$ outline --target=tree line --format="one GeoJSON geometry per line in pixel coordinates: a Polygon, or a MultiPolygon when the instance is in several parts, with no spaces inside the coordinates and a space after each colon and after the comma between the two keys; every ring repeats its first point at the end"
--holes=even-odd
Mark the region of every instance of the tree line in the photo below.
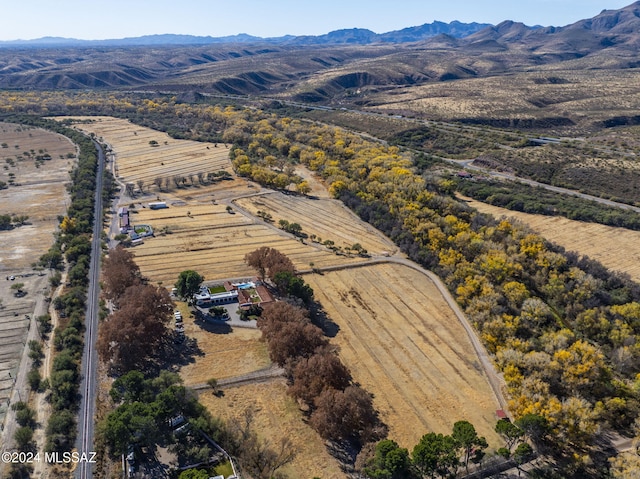
{"type": "Polygon", "coordinates": [[[302,301],[295,302],[281,301],[266,304],[258,320],[258,326],[267,345],[271,360],[285,369],[290,385],[288,391],[290,395],[297,399],[308,418],[310,424],[324,439],[345,444],[358,451],[365,444],[386,437],[387,428],[380,420],[373,406],[372,396],[352,380],[351,373],[338,357],[336,349],[331,345],[321,329],[311,321],[309,310],[304,305],[309,305],[313,298],[313,291],[302,279],[294,276],[294,268],[289,258],[274,248],[262,247],[245,256],[246,263],[255,268],[261,278],[269,280],[283,292],[302,301]],[[291,294],[290,284],[295,277],[297,285],[294,289],[295,293],[291,294]],[[288,278],[286,286],[282,288],[283,274],[288,278]],[[295,294],[299,291],[304,291],[302,295],[295,294]]]}
{"type": "Polygon", "coordinates": [[[151,285],[141,274],[132,254],[120,245],[114,247],[103,261],[103,294],[114,307],[115,311],[102,321],[99,333],[97,347],[100,357],[116,371],[126,371],[134,369],[146,370],[150,362],[158,358],[152,353],[160,351],[160,347],[167,336],[167,326],[172,316],[174,304],[166,288],[151,285]]]}
{"type": "MultiPolygon", "coordinates": [[[[45,429],[45,451],[70,451],[75,443],[76,431],[76,414],[79,403],[79,368],[82,352],[86,294],[93,215],[93,200],[95,193],[97,157],[95,146],[89,137],[53,121],[27,115],[12,115],[3,120],[52,130],[70,138],[79,148],[78,162],[70,172],[70,182],[67,187],[71,200],[65,216],[59,218],[60,228],[50,249],[33,266],[41,268],[47,268],[58,273],[66,267],[69,285],[53,303],[60,316],[59,326],[55,328],[53,343],[55,352],[50,377],[43,379],[37,366],[42,357],[42,351],[35,342],[29,344],[33,367],[27,378],[32,391],[50,390],[47,399],[51,405],[52,411],[45,429]]],[[[34,426],[33,421],[21,421],[26,423],[19,429],[21,436],[17,439],[20,447],[29,450],[35,446],[27,437],[27,429],[34,426]]],[[[50,330],[50,317],[46,315],[37,319],[44,339],[50,330]]],[[[21,414],[28,414],[28,408],[23,408],[21,414]]],[[[106,196],[112,194],[112,190],[107,188],[106,196]]]]}
{"type": "Polygon", "coordinates": [[[268,167],[275,172],[300,162],[321,175],[330,186],[330,192],[359,214],[361,218],[385,232],[414,260],[438,273],[462,306],[503,374],[511,397],[510,409],[517,419],[533,412],[548,420],[557,458],[564,468],[596,476],[609,466],[599,461],[596,439],[604,439],[608,429],[627,432],[640,410],[636,373],[640,372],[640,350],[637,339],[640,332],[640,294],[638,286],[621,275],[611,273],[593,261],[570,254],[519,225],[491,219],[456,201],[451,195],[456,184],[431,172],[416,172],[412,156],[393,146],[386,146],[338,128],[230,106],[194,105],[182,104],[169,97],[156,97],[153,101],[139,97],[115,96],[101,107],[91,103],[96,97],[79,94],[67,107],[65,95],[47,93],[37,99],[32,93],[13,101],[12,108],[55,109],[60,112],[95,112],[145,116],[160,124],[172,121],[191,126],[193,135],[217,132],[236,144],[236,155],[247,156],[250,166],[268,167]],[[268,155],[277,157],[273,167],[265,161],[268,155]]]}
{"type": "MultiPolygon", "coordinates": [[[[279,135],[298,148],[299,160],[325,178],[331,192],[364,219],[386,233],[413,259],[438,273],[448,286],[471,320],[505,378],[511,399],[509,405],[516,418],[536,413],[548,420],[556,443],[555,451],[574,451],[572,456],[555,455],[559,461],[569,460],[576,469],[597,474],[598,467],[591,467],[590,447],[603,430],[601,424],[623,432],[632,424],[640,409],[635,376],[640,370],[640,350],[635,339],[640,332],[640,288],[623,276],[608,272],[595,262],[569,254],[523,227],[506,221],[496,221],[456,201],[452,196],[454,183],[445,178],[419,176],[413,171],[411,158],[396,148],[376,144],[340,129],[283,118],[271,117],[254,125],[256,131],[270,125],[270,143],[279,135]]],[[[261,137],[254,135],[251,139],[258,142],[261,137]]],[[[253,131],[244,124],[245,133],[253,131]]]]}
{"type": "Polygon", "coordinates": [[[553,192],[541,187],[533,187],[527,184],[510,182],[501,182],[490,180],[476,181],[456,180],[456,189],[463,194],[489,204],[521,212],[551,216],[563,216],[570,219],[607,225],[640,231],[640,213],[600,204],[594,201],[553,192]]]}

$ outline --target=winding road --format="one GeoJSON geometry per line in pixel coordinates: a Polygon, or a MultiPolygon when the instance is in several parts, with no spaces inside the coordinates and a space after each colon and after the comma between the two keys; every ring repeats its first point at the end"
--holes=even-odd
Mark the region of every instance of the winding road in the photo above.
{"type": "Polygon", "coordinates": [[[512,174],[502,172],[498,172],[473,165],[473,160],[461,160],[449,159],[440,157],[439,159],[455,165],[479,172],[486,176],[520,182],[535,187],[540,187],[550,191],[570,196],[574,196],[599,203],[605,205],[633,211],[640,212],[640,207],[633,206],[628,204],[613,201],[561,187],[555,186],[529,179],[516,176],[512,174]]]}

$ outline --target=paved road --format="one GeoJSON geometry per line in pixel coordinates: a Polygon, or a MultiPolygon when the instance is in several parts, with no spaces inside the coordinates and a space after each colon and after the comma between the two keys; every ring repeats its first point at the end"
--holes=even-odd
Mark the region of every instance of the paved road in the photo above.
{"type": "MultiPolygon", "coordinates": [[[[101,239],[103,216],[102,197],[105,156],[103,151],[99,144],[94,141],[98,154],[98,161],[94,210],[94,219],[92,244],[85,325],[84,351],[82,361],[82,378],[80,387],[81,403],[78,421],[78,435],[76,446],[79,453],[88,453],[94,452],[94,430],[96,382],[98,358],[95,349],[97,335],[99,312],[99,282],[101,255],[101,239]]],[[[76,469],[75,477],[79,479],[88,479],[93,477],[93,464],[86,462],[81,462],[76,469]]]]}

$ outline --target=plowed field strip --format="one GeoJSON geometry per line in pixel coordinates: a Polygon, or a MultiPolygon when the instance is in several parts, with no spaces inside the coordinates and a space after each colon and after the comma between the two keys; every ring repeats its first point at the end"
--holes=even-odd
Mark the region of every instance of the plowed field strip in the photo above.
{"type": "MultiPolygon", "coordinates": [[[[358,291],[364,293],[362,301],[367,304],[375,304],[376,313],[368,325],[377,332],[376,339],[386,345],[386,351],[389,356],[402,365],[408,365],[407,369],[399,366],[408,380],[428,379],[430,387],[424,388],[422,383],[416,383],[415,392],[413,399],[418,400],[415,394],[425,397],[434,396],[443,397],[447,395],[447,388],[442,386],[448,382],[455,382],[464,386],[464,381],[458,381],[462,376],[456,367],[452,367],[452,363],[446,359],[447,355],[457,357],[445,341],[440,341],[439,347],[423,342],[417,348],[415,341],[420,338],[419,327],[419,318],[393,307],[400,301],[398,292],[389,285],[388,278],[384,279],[380,277],[381,267],[370,271],[370,275],[363,275],[358,278],[358,291]],[[389,321],[385,318],[398,317],[404,316],[405,320],[388,327],[389,321]],[[376,298],[386,298],[382,301],[376,301],[376,298]]],[[[463,404],[465,395],[461,390],[455,387],[453,394],[457,396],[459,401],[463,404]]],[[[358,270],[349,270],[344,276],[351,276],[354,280],[354,274],[358,270]]]]}
{"type": "Polygon", "coordinates": [[[340,346],[340,354],[357,381],[374,394],[374,402],[390,429],[390,436],[408,447],[416,443],[422,434],[431,431],[449,433],[455,420],[468,419],[494,446],[499,444],[494,431],[496,406],[491,390],[462,326],[430,280],[421,274],[401,265],[384,264],[315,275],[305,275],[327,313],[341,327],[335,339],[340,346]]]}
{"type": "MultiPolygon", "coordinates": [[[[436,371],[440,373],[435,382],[437,392],[443,396],[453,397],[462,407],[460,411],[461,417],[470,412],[466,410],[466,400],[474,391],[470,387],[467,378],[469,371],[475,369],[469,360],[469,355],[456,350],[452,345],[459,346],[459,342],[445,328],[444,335],[435,335],[432,342],[425,329],[422,319],[433,315],[426,310],[418,314],[414,314],[402,307],[404,304],[402,291],[393,287],[393,295],[387,295],[388,300],[379,303],[380,308],[385,312],[385,317],[405,317],[405,321],[393,326],[389,332],[395,342],[407,349],[415,379],[434,376],[436,371]],[[429,362],[429,367],[425,366],[425,361],[429,362]],[[448,383],[448,387],[442,386],[448,383]]],[[[390,276],[387,268],[373,269],[371,276],[366,276],[367,284],[361,284],[361,290],[368,293],[364,300],[373,304],[376,298],[388,292],[384,286],[397,282],[399,278],[390,276]]],[[[430,305],[430,300],[416,288],[417,303],[430,305]]],[[[380,328],[389,322],[379,321],[380,328]]],[[[427,395],[432,392],[423,390],[427,395]]],[[[409,284],[401,279],[401,283],[409,284]]]]}
{"type": "Polygon", "coordinates": [[[126,182],[135,182],[142,179],[148,188],[156,177],[190,176],[202,172],[206,173],[225,169],[230,172],[231,164],[228,158],[228,149],[223,147],[216,147],[212,144],[173,139],[166,134],[132,124],[124,120],[112,118],[102,117],[93,119],[93,123],[77,125],[86,131],[94,132],[99,136],[104,138],[110,143],[117,158],[118,175],[126,182]],[[153,140],[158,142],[159,146],[153,147],[148,143],[153,140]]]}
{"type": "MultiPolygon", "coordinates": [[[[145,243],[132,249],[143,273],[154,280],[169,281],[173,282],[180,272],[186,269],[196,269],[208,279],[248,276],[255,273],[244,262],[244,255],[264,245],[278,249],[287,255],[298,269],[308,269],[311,262],[320,267],[335,264],[352,262],[356,259],[336,256],[332,253],[317,250],[296,240],[280,234],[262,225],[229,226],[215,227],[215,218],[210,229],[203,228],[196,231],[179,230],[179,225],[173,234],[147,239],[145,243]]],[[[165,218],[161,223],[170,224],[172,218],[165,218]]],[[[239,215],[234,215],[246,221],[251,221],[239,215]]],[[[143,221],[154,226],[155,221],[143,221]]],[[[182,216],[178,221],[187,221],[182,216]]]]}
{"type": "MultiPolygon", "coordinates": [[[[320,288],[315,288],[317,299],[324,305],[326,310],[342,318],[350,318],[350,321],[340,322],[341,330],[339,334],[348,335],[348,341],[339,341],[341,348],[340,354],[345,362],[354,372],[354,379],[365,386],[375,383],[382,373],[386,381],[390,382],[392,387],[388,387],[381,390],[373,390],[374,397],[383,399],[375,401],[378,405],[382,404],[392,411],[406,416],[408,410],[426,429],[428,425],[415,405],[410,404],[403,393],[406,388],[407,378],[399,378],[392,365],[387,364],[388,356],[378,341],[370,340],[370,331],[366,324],[368,318],[362,318],[361,313],[338,296],[328,295],[320,288]],[[357,372],[353,370],[354,363],[359,365],[357,372]]],[[[334,283],[336,291],[344,291],[348,289],[343,282],[334,283]]],[[[388,421],[383,409],[383,420],[388,421]]]]}
{"type": "MultiPolygon", "coordinates": [[[[448,311],[449,307],[444,299],[432,285],[431,281],[425,278],[423,283],[415,284],[415,278],[404,274],[408,272],[407,268],[385,269],[381,268],[373,272],[380,277],[378,284],[392,284],[399,281],[404,285],[412,285],[414,290],[410,301],[406,301],[402,291],[407,289],[401,287],[393,304],[396,311],[400,314],[405,314],[409,310],[415,319],[430,318],[434,316],[432,308],[431,312],[423,305],[429,305],[437,311],[448,311]],[[431,294],[427,295],[425,290],[429,290],[431,294]],[[420,286],[426,289],[419,289],[420,286]],[[399,307],[400,303],[404,306],[399,307]]],[[[468,349],[458,338],[459,330],[457,322],[439,321],[418,321],[413,323],[424,340],[429,342],[437,351],[445,345],[460,361],[466,362],[469,358],[468,349]]],[[[478,371],[483,370],[475,357],[470,365],[478,371]]]]}
{"type": "Polygon", "coordinates": [[[359,243],[369,250],[381,251],[390,249],[394,246],[378,232],[369,228],[342,206],[331,200],[312,200],[307,198],[288,196],[277,192],[265,195],[237,200],[239,205],[251,211],[266,210],[276,217],[275,220],[282,219],[300,224],[306,233],[318,236],[325,240],[330,239],[342,246],[349,246],[355,243],[359,243]]]}

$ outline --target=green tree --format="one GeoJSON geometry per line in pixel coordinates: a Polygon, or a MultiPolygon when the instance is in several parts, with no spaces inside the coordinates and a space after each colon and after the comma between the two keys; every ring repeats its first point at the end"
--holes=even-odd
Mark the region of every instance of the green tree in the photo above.
{"type": "Polygon", "coordinates": [[[25,426],[32,427],[35,425],[35,421],[36,415],[34,410],[28,407],[26,407],[17,411],[16,412],[16,422],[21,426],[25,426]]]}
{"type": "Polygon", "coordinates": [[[529,461],[533,456],[534,452],[531,446],[528,443],[524,442],[518,445],[513,454],[513,458],[517,465],[518,471],[520,477],[521,471],[520,466],[525,463],[529,461]]]}
{"type": "Polygon", "coordinates": [[[14,291],[14,295],[18,296],[22,294],[23,293],[23,289],[25,285],[24,283],[16,283],[12,285],[11,285],[10,289],[14,291]]]}
{"type": "Polygon", "coordinates": [[[14,438],[18,447],[22,451],[30,450],[33,446],[32,442],[34,430],[29,426],[22,426],[15,431],[14,438]]]}
{"type": "Polygon", "coordinates": [[[205,278],[194,270],[188,270],[181,272],[175,285],[178,295],[184,298],[189,298],[197,293],[204,279],[205,278]]]}
{"type": "Polygon", "coordinates": [[[515,421],[515,425],[521,429],[528,438],[535,443],[538,443],[543,440],[549,431],[549,425],[548,421],[545,417],[535,414],[527,414],[515,421]]]}
{"type": "Polygon", "coordinates": [[[115,457],[125,453],[128,445],[137,442],[141,444],[148,444],[152,443],[153,439],[159,437],[157,426],[152,407],[148,404],[137,402],[123,404],[107,417],[102,427],[102,432],[111,453],[115,457]]]}
{"type": "Polygon", "coordinates": [[[56,451],[62,452],[70,450],[71,444],[75,438],[76,423],[74,413],[68,410],[63,410],[52,413],[46,428],[47,442],[45,448],[47,452],[56,451]]]}
{"type": "Polygon", "coordinates": [[[212,378],[207,381],[208,386],[212,388],[213,393],[215,396],[218,392],[218,381],[216,378],[212,378]]]}
{"type": "Polygon", "coordinates": [[[202,469],[198,470],[194,469],[190,469],[182,472],[178,477],[178,479],[208,479],[210,476],[206,470],[202,469]]]}
{"type": "Polygon", "coordinates": [[[313,290],[303,279],[288,271],[283,271],[276,274],[272,279],[278,288],[279,292],[284,295],[288,295],[300,298],[307,304],[311,302],[314,294],[313,290]]]}
{"type": "Polygon", "coordinates": [[[468,464],[472,450],[481,450],[485,449],[489,446],[483,437],[479,437],[473,425],[467,421],[458,421],[453,425],[452,437],[463,451],[464,453],[464,463],[468,473],[468,464]]]}
{"type": "Polygon", "coordinates": [[[456,441],[451,436],[447,435],[438,434],[431,432],[423,436],[413,450],[412,455],[413,463],[416,468],[422,477],[434,478],[436,475],[447,476],[455,473],[459,464],[456,441]]]}
{"type": "Polygon", "coordinates": [[[110,392],[112,399],[117,403],[124,401],[128,402],[141,401],[145,399],[148,390],[143,373],[137,370],[132,370],[117,378],[113,383],[110,392]]]}
{"type": "Polygon", "coordinates": [[[375,456],[371,462],[364,470],[365,474],[372,479],[406,479],[411,477],[411,462],[407,449],[401,448],[395,441],[386,439],[379,442],[376,446],[375,456]]]}
{"type": "Polygon", "coordinates": [[[506,419],[500,419],[497,423],[495,427],[495,431],[505,440],[505,445],[510,452],[513,447],[524,435],[524,431],[510,421],[506,419]]]}

